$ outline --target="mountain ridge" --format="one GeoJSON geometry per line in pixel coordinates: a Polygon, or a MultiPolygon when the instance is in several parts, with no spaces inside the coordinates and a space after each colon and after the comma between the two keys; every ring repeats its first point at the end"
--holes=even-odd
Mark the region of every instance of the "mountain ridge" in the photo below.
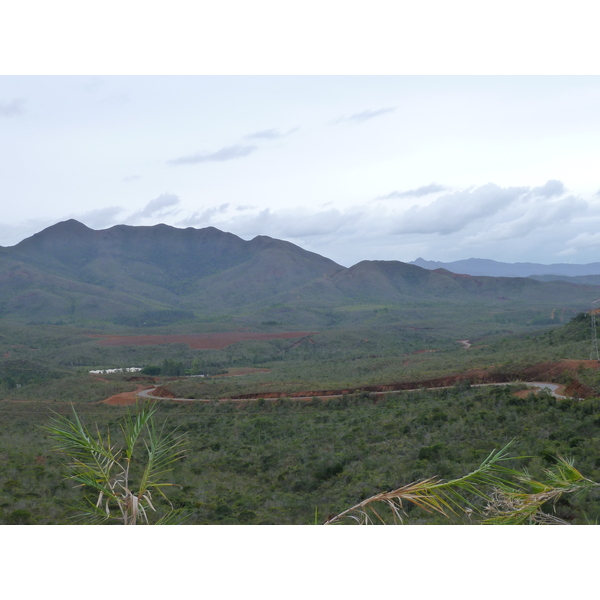
{"type": "Polygon", "coordinates": [[[472,258],[450,262],[434,261],[429,261],[420,257],[409,263],[431,271],[442,268],[455,273],[476,276],[524,277],[553,275],[570,277],[592,275],[600,275],[600,262],[581,264],[560,263],[546,264],[526,262],[508,263],[487,259],[472,258]]]}
{"type": "Polygon", "coordinates": [[[140,314],[164,311],[207,319],[229,314],[250,313],[268,315],[271,306],[280,305],[299,314],[303,311],[322,310],[324,314],[336,307],[346,306],[443,302],[449,304],[485,303],[491,307],[508,302],[543,306],[557,304],[580,307],[587,306],[600,296],[600,289],[589,282],[539,281],[532,278],[491,277],[456,273],[444,268],[426,269],[414,264],[397,261],[362,261],[348,268],[289,242],[259,235],[248,241],[213,227],[180,229],[163,224],[148,226],[117,225],[103,230],[93,230],[73,219],[55,224],[11,247],[0,249],[0,316],[30,322],[54,322],[83,323],[87,321],[138,322],[140,314]]]}

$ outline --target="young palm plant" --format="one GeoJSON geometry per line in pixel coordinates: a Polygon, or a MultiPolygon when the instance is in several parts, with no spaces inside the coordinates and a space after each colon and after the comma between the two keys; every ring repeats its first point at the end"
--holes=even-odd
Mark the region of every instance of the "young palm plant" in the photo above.
{"type": "Polygon", "coordinates": [[[181,511],[175,510],[162,489],[175,485],[165,481],[165,477],[172,469],[172,464],[183,457],[184,436],[164,432],[164,426],[158,431],[153,418],[158,407],[148,405],[134,415],[126,415],[120,426],[124,442],[119,448],[111,439],[110,430],[104,438],[97,427],[94,435],[84,426],[75,411],[73,420],[56,415],[51,426],[45,428],[58,443],[56,449],[70,457],[68,477],[93,495],[85,495],[82,513],[76,516],[85,522],[96,523],[115,521],[128,525],[150,523],[149,514],[158,515],[153,494],[165,500],[170,508],[154,524],[172,524],[180,522],[184,517],[181,511]]]}

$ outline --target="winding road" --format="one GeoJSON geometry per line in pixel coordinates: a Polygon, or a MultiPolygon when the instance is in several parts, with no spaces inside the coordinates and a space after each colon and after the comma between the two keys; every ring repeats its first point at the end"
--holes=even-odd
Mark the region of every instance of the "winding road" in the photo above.
{"type": "MultiPolygon", "coordinates": [[[[523,384],[536,389],[549,391],[555,398],[562,399],[568,398],[555,392],[560,387],[559,384],[544,382],[524,382],[516,381],[508,383],[493,383],[475,384],[470,387],[501,386],[523,384]]],[[[151,395],[158,387],[137,392],[137,397],[145,399],[168,400],[178,402],[200,402],[209,403],[215,401],[215,399],[205,399],[171,398],[151,395]]],[[[422,388],[417,388],[406,390],[395,390],[380,392],[371,392],[379,395],[403,392],[418,391],[424,389],[432,390],[443,389],[447,389],[454,386],[444,386],[446,387],[422,388]]],[[[218,401],[245,402],[258,400],[259,399],[237,398],[229,399],[218,399],[218,401]]],[[[320,398],[335,398],[342,397],[342,394],[330,395],[321,395],[320,398]]],[[[308,396],[304,397],[296,397],[290,398],[296,400],[311,400],[313,396],[308,396]]],[[[267,400],[276,400],[280,398],[267,398],[267,400]]]]}

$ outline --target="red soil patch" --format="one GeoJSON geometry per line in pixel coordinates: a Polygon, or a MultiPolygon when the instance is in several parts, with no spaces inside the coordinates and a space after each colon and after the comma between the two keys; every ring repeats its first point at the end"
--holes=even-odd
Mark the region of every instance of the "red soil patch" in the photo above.
{"type": "MultiPolygon", "coordinates": [[[[527,398],[530,393],[532,393],[537,396],[541,390],[540,388],[531,388],[531,389],[516,391],[518,392],[513,392],[513,396],[521,398],[527,398]]],[[[561,396],[571,396],[571,394],[566,392],[566,388],[564,385],[560,385],[556,388],[555,393],[561,396]]]]}
{"type": "Polygon", "coordinates": [[[142,386],[138,385],[135,391],[120,393],[112,396],[101,402],[109,405],[122,406],[135,405],[137,401],[137,393],[141,391],[147,389],[151,388],[148,386],[142,386]]]}
{"type": "Polygon", "coordinates": [[[109,405],[118,406],[122,406],[135,405],[137,401],[137,392],[127,392],[125,393],[121,393],[110,397],[102,402],[109,405]]]}
{"type": "Polygon", "coordinates": [[[565,373],[576,376],[577,372],[580,367],[595,369],[600,369],[600,362],[592,360],[569,360],[565,359],[557,362],[549,362],[541,363],[525,369],[522,373],[531,381],[551,381],[555,378],[559,377],[565,373]]]}
{"type": "Polygon", "coordinates": [[[252,340],[287,339],[314,335],[318,332],[294,332],[266,333],[235,331],[221,333],[199,334],[146,335],[132,336],[106,335],[93,335],[88,337],[100,338],[97,344],[105,346],[140,345],[181,344],[186,344],[192,349],[222,349],[230,345],[241,341],[252,340]]]}
{"type": "Polygon", "coordinates": [[[152,393],[153,398],[154,397],[169,398],[173,398],[176,396],[171,391],[163,387],[159,386],[160,387],[156,387],[152,393]]]}
{"type": "MultiPolygon", "coordinates": [[[[105,404],[116,406],[124,406],[135,405],[138,400],[137,394],[143,390],[151,389],[153,386],[144,386],[138,385],[135,391],[120,393],[112,396],[102,401],[105,404]]],[[[161,387],[157,387],[152,395],[165,398],[174,398],[174,394],[165,388],[161,387]]]]}
{"type": "MultiPolygon", "coordinates": [[[[119,393],[104,400],[102,403],[115,406],[124,406],[135,405],[138,400],[137,394],[141,391],[151,389],[153,386],[142,385],[138,385],[135,391],[119,393]]],[[[173,397],[172,393],[165,390],[164,391],[171,395],[166,395],[162,397],[173,397]]],[[[157,388],[157,390],[161,390],[164,388],[157,388]]]]}
{"type": "Polygon", "coordinates": [[[597,393],[592,389],[576,380],[575,380],[567,386],[561,386],[566,391],[562,392],[557,389],[557,393],[572,397],[576,397],[582,399],[597,396],[597,393]]]}

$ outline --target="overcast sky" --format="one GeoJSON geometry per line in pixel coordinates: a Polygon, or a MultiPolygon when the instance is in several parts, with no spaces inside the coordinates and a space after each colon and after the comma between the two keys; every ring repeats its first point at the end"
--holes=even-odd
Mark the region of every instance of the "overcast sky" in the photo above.
{"type": "Polygon", "coordinates": [[[9,246],[58,221],[74,218],[97,230],[117,224],[144,225],[166,223],[180,228],[213,226],[248,239],[260,234],[285,239],[348,266],[364,259],[449,261],[473,257],[512,261],[591,263],[600,259],[600,77],[486,76],[1,76],[0,87],[0,245],[9,246]]]}

